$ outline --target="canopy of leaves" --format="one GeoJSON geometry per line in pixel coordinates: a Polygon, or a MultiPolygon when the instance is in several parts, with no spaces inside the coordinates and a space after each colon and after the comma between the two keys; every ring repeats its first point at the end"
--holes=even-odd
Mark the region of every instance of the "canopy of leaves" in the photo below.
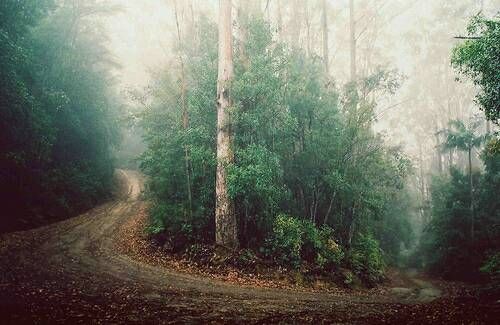
{"type": "Polygon", "coordinates": [[[500,20],[500,16],[496,16],[490,19],[478,15],[472,18],[467,29],[467,37],[471,38],[454,48],[452,59],[452,64],[458,71],[470,77],[473,81],[481,90],[476,97],[477,102],[484,111],[487,119],[492,121],[498,125],[500,118],[500,20]]]}
{"type": "Polygon", "coordinates": [[[105,10],[105,5],[89,2],[76,4],[70,1],[56,4],[52,1],[7,0],[0,3],[0,195],[3,199],[6,219],[1,222],[1,230],[18,227],[22,224],[34,225],[39,217],[50,218],[61,218],[90,207],[109,196],[112,181],[113,167],[110,148],[116,143],[116,124],[112,113],[116,105],[111,99],[109,71],[112,67],[99,27],[88,13],[89,8],[96,13],[105,10]]]}
{"type": "MultiPolygon", "coordinates": [[[[236,203],[240,240],[243,246],[257,249],[266,243],[275,243],[279,246],[269,248],[268,252],[277,252],[275,258],[295,265],[307,255],[310,262],[318,260],[321,265],[332,265],[335,256],[323,250],[326,244],[317,244],[317,251],[304,255],[302,233],[311,227],[328,226],[330,239],[346,247],[361,234],[373,234],[374,241],[381,240],[381,248],[397,258],[401,244],[409,241],[411,232],[407,220],[409,213],[408,207],[396,204],[399,194],[405,192],[405,178],[411,169],[408,159],[396,148],[386,147],[383,139],[372,131],[376,93],[394,92],[401,78],[392,71],[377,70],[375,74],[342,89],[334,86],[325,74],[321,60],[275,41],[269,25],[258,18],[246,23],[247,33],[243,45],[236,39],[235,76],[231,86],[233,105],[230,110],[234,135],[235,162],[228,166],[228,185],[230,194],[236,203]],[[390,235],[379,223],[392,224],[404,236],[390,235]]],[[[189,127],[184,129],[181,122],[181,99],[180,74],[173,69],[158,73],[155,84],[148,90],[150,101],[141,117],[148,148],[142,157],[142,168],[150,177],[149,194],[154,203],[151,211],[155,232],[165,231],[175,236],[188,224],[198,240],[211,242],[213,237],[215,166],[216,107],[214,103],[217,73],[217,34],[214,24],[202,18],[195,37],[184,40],[183,54],[187,57],[186,63],[189,127]],[[188,210],[186,167],[182,157],[185,146],[189,147],[192,172],[192,214],[188,210]]]]}
{"type": "Polygon", "coordinates": [[[464,151],[468,151],[474,148],[479,146],[482,142],[484,138],[483,136],[477,134],[477,128],[479,125],[479,121],[472,121],[469,126],[466,126],[463,121],[457,120],[453,120],[449,122],[450,128],[446,130],[446,140],[444,144],[446,149],[458,149],[464,151]]]}
{"type": "Polygon", "coordinates": [[[493,139],[485,149],[482,156],[486,167],[484,173],[474,173],[474,184],[473,199],[475,203],[475,236],[473,240],[470,235],[470,211],[469,176],[456,169],[452,169],[450,176],[435,177],[431,188],[432,196],[432,214],[433,218],[424,233],[421,243],[423,252],[428,259],[427,268],[439,274],[451,278],[466,280],[476,280],[481,279],[480,269],[482,265],[488,265],[489,257],[500,252],[500,204],[498,198],[500,191],[500,160],[499,152],[494,150],[498,139],[493,139]]]}

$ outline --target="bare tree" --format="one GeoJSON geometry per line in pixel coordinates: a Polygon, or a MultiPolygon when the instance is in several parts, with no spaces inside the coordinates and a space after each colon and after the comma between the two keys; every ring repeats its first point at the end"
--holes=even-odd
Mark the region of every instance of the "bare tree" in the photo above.
{"type": "Polygon", "coordinates": [[[215,208],[216,244],[233,249],[238,248],[237,226],[234,203],[228,194],[227,181],[227,165],[233,162],[234,158],[231,146],[232,138],[231,124],[229,110],[232,103],[230,95],[230,86],[233,76],[232,33],[232,0],[220,0],[219,24],[218,33],[219,38],[218,59],[217,102],[217,160],[216,183],[216,210],[215,208]]]}

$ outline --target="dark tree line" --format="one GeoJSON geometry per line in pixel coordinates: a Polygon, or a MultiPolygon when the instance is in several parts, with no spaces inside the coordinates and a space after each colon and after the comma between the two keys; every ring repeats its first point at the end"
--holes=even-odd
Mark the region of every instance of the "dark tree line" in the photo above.
{"type": "Polygon", "coordinates": [[[113,167],[111,149],[117,142],[117,130],[113,112],[117,106],[112,97],[110,72],[114,65],[104,45],[105,40],[101,29],[94,19],[96,15],[109,13],[114,9],[93,1],[68,1],[64,2],[45,0],[5,0],[0,5],[0,196],[3,201],[0,226],[4,230],[35,225],[45,221],[73,215],[96,204],[109,196],[112,183],[113,167]]]}
{"type": "MultiPolygon", "coordinates": [[[[431,219],[424,232],[416,260],[435,273],[449,278],[473,281],[483,280],[491,282],[497,295],[500,290],[500,143],[497,132],[489,124],[484,135],[480,133],[478,119],[467,122],[453,119],[445,131],[446,140],[439,149],[445,153],[451,150],[458,150],[465,153],[467,157],[466,168],[461,168],[455,164],[450,166],[450,172],[434,177],[431,188],[431,219]],[[472,155],[475,150],[479,150],[484,169],[473,168],[472,155]]],[[[480,14],[472,18],[467,29],[467,34],[454,49],[452,55],[452,65],[466,78],[470,78],[478,87],[476,102],[484,112],[486,119],[497,125],[500,114],[499,92],[500,86],[500,28],[499,17],[486,18],[480,14]]]]}

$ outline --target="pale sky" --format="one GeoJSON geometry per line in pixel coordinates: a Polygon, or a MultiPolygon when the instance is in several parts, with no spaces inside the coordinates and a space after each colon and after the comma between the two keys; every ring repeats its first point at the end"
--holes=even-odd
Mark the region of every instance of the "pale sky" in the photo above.
{"type": "MultiPolygon", "coordinates": [[[[124,6],[124,11],[106,19],[111,41],[110,48],[119,63],[124,67],[119,76],[123,85],[142,86],[147,84],[149,77],[149,71],[167,63],[172,41],[175,35],[175,23],[172,8],[173,0],[111,0],[124,6]]],[[[379,12],[380,16],[388,21],[384,26],[385,37],[378,38],[375,46],[383,48],[392,66],[407,74],[411,73],[411,66],[415,53],[410,52],[407,37],[408,33],[430,22],[438,23],[440,17],[433,17],[433,6],[439,1],[433,0],[387,0],[385,5],[379,6],[384,1],[376,0],[366,2],[374,8],[380,8],[379,12]],[[393,18],[393,13],[405,9],[403,13],[393,18]]],[[[328,0],[331,8],[330,20],[331,38],[330,45],[332,56],[332,72],[338,80],[346,79],[347,70],[344,68],[349,58],[348,37],[349,33],[347,21],[348,15],[348,0],[328,0]],[[341,25],[336,20],[342,20],[341,25]]],[[[194,0],[195,6],[195,11],[202,11],[216,18],[217,0],[194,0]]],[[[485,0],[484,4],[486,12],[496,12],[500,7],[500,0],[485,0]]],[[[480,0],[470,0],[472,12],[480,9],[480,0]]],[[[270,0],[270,10],[272,15],[274,1],[270,0]]],[[[468,17],[456,17],[465,23],[468,17]]],[[[180,3],[187,0],[176,0],[180,3]]],[[[450,34],[450,39],[454,36],[450,34]]]]}

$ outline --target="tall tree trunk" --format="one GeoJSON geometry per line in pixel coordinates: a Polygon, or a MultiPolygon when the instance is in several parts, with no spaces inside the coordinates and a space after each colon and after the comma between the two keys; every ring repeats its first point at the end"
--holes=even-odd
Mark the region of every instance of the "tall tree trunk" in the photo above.
{"type": "Polygon", "coordinates": [[[348,232],[347,246],[350,248],[352,245],[352,241],[354,236],[355,230],[355,226],[356,219],[355,221],[356,206],[354,203],[353,205],[350,210],[352,210],[350,212],[351,216],[349,225],[348,232]]]}
{"type": "Polygon", "coordinates": [[[440,140],[438,130],[439,129],[436,123],[435,133],[436,143],[436,153],[437,157],[438,169],[439,174],[443,173],[442,157],[440,140]]]}
{"type": "Polygon", "coordinates": [[[189,1],[190,17],[191,15],[190,20],[191,25],[190,27],[192,35],[192,38],[194,42],[194,44],[197,44],[197,26],[195,18],[195,14],[193,0],[189,1]]]}
{"type": "Polygon", "coordinates": [[[240,40],[239,45],[240,56],[245,69],[248,69],[249,65],[249,59],[245,48],[247,40],[248,34],[249,13],[250,9],[247,0],[240,0],[239,2],[237,14],[240,40]]]}
{"type": "Polygon", "coordinates": [[[215,212],[216,240],[216,244],[226,247],[234,249],[238,247],[237,224],[233,200],[228,196],[227,179],[227,166],[234,161],[234,157],[231,146],[232,142],[231,125],[229,110],[231,105],[230,86],[233,76],[232,33],[232,4],[231,0],[220,0],[219,26],[218,31],[219,37],[218,60],[217,103],[217,160],[216,183],[216,208],[215,212]]]}
{"type": "Polygon", "coordinates": [[[355,25],[354,4],[354,0],[349,0],[350,25],[350,61],[351,59],[350,66],[350,75],[351,81],[355,81],[356,79],[356,46],[355,25]]]}
{"type": "Polygon", "coordinates": [[[336,191],[335,191],[332,196],[330,201],[329,204],[327,211],[324,217],[323,224],[327,225],[329,215],[330,215],[333,205],[334,200],[336,196],[336,191]]]}
{"type": "Polygon", "coordinates": [[[311,27],[310,24],[309,9],[308,2],[306,1],[304,1],[304,12],[306,28],[306,54],[308,57],[312,56],[311,43],[310,31],[311,27]]]}
{"type": "Polygon", "coordinates": [[[323,43],[323,58],[325,67],[325,71],[328,76],[329,74],[329,47],[328,40],[329,42],[328,30],[327,11],[327,7],[326,0],[322,0],[322,21],[323,43]]]}
{"type": "Polygon", "coordinates": [[[470,198],[470,204],[471,224],[471,240],[474,241],[474,212],[473,191],[473,186],[472,165],[472,148],[468,148],[468,162],[469,166],[468,170],[469,172],[470,198]]]}
{"type": "Polygon", "coordinates": [[[289,22],[288,26],[291,27],[287,32],[289,31],[291,33],[290,38],[291,36],[291,43],[292,47],[298,48],[300,47],[299,40],[300,42],[301,23],[301,19],[299,9],[299,1],[297,0],[293,0],[292,5],[292,18],[291,22],[289,22]]]}
{"type": "Polygon", "coordinates": [[[283,41],[283,26],[282,13],[281,0],[277,0],[277,29],[278,37],[279,41],[283,41]]]}
{"type": "MultiPolygon", "coordinates": [[[[185,132],[189,126],[189,121],[188,108],[186,94],[187,90],[186,81],[185,69],[184,62],[182,55],[182,40],[180,26],[178,16],[178,12],[177,1],[175,0],[174,3],[174,11],[177,30],[179,53],[178,57],[181,69],[181,95],[182,117],[182,125],[185,132]]],[[[185,164],[188,202],[188,216],[190,221],[192,218],[192,199],[191,168],[192,170],[191,163],[189,146],[186,144],[184,145],[185,159],[185,164]]]]}

